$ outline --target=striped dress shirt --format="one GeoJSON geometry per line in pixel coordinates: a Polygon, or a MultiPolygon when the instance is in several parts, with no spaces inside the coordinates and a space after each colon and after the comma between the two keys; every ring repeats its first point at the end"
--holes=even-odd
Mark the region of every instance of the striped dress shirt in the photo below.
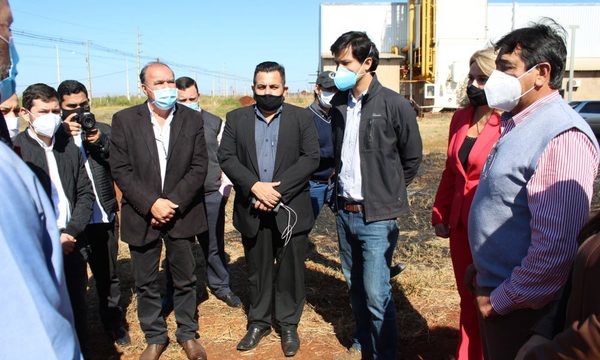
{"type": "MultiPolygon", "coordinates": [[[[599,159],[596,145],[582,132],[574,128],[558,135],[550,142],[540,157],[535,171],[526,187],[529,209],[531,213],[531,241],[527,254],[519,266],[515,267],[510,276],[491,293],[490,300],[494,310],[500,314],[505,314],[521,308],[541,308],[555,298],[567,279],[577,250],[577,237],[580,230],[587,220],[593,191],[593,183],[597,173],[599,159]]],[[[511,118],[503,119],[501,125],[502,137],[524,121],[541,106],[561,96],[556,91],[538,100],[522,111],[511,118]]]]}

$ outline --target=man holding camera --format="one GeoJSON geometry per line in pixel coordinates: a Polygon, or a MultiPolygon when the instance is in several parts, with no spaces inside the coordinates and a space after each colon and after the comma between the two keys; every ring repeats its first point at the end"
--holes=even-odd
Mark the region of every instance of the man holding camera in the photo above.
{"type": "Polygon", "coordinates": [[[117,273],[118,237],[117,203],[113,180],[108,161],[110,145],[110,126],[104,123],[96,122],[94,114],[90,112],[90,107],[87,90],[83,84],[74,80],[64,80],[57,89],[62,114],[64,130],[73,137],[74,142],[79,148],[83,159],[86,172],[91,181],[95,195],[92,216],[84,231],[90,248],[90,253],[87,259],[93,274],[98,295],[99,314],[105,330],[112,340],[121,345],[130,344],[130,339],[126,329],[122,325],[122,310],[119,305],[120,295],[119,279],[117,273]]]}

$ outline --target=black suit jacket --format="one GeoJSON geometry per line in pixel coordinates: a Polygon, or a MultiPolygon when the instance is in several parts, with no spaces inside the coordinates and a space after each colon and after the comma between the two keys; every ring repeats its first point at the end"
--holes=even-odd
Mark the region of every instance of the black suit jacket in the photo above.
{"type": "MultiPolygon", "coordinates": [[[[277,189],[282,195],[282,202],[293,209],[297,213],[298,219],[293,233],[307,232],[313,227],[314,217],[308,187],[308,179],[319,165],[319,147],[317,134],[311,114],[306,110],[290,104],[284,104],[280,120],[277,150],[274,167],[273,182],[282,181],[277,189]]],[[[226,115],[225,127],[218,154],[221,167],[234,185],[235,191],[233,222],[237,230],[247,237],[253,237],[257,234],[262,213],[254,209],[251,203],[252,194],[251,187],[260,180],[256,153],[255,134],[255,118],[254,105],[232,111],[226,115]]],[[[288,214],[281,208],[276,215],[277,228],[281,231],[287,226],[288,214]]]]}
{"type": "Polygon", "coordinates": [[[131,107],[118,112],[113,117],[112,124],[110,164],[113,177],[123,194],[121,220],[121,237],[124,242],[136,246],[141,246],[158,239],[160,231],[167,232],[172,238],[184,238],[193,236],[206,230],[206,220],[203,203],[203,185],[207,169],[207,156],[202,119],[199,112],[177,105],[171,124],[164,189],[161,191],[161,180],[158,153],[147,102],[140,105],[131,107]],[[151,214],[150,210],[157,198],[166,198],[179,205],[175,217],[160,230],[150,226],[151,214]]]}

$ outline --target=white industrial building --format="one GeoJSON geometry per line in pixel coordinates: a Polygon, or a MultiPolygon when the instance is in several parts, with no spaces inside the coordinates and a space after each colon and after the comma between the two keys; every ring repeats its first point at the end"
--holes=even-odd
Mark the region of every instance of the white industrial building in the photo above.
{"type": "Polygon", "coordinates": [[[524,26],[543,17],[550,17],[567,30],[567,41],[568,59],[564,82],[565,98],[569,96],[567,83],[570,68],[571,42],[574,37],[574,70],[572,100],[600,99],[600,20],[600,4],[538,4],[514,2],[510,3],[489,3],[485,0],[411,0],[407,3],[321,4],[320,12],[320,32],[319,45],[321,70],[334,70],[335,66],[329,48],[339,35],[350,30],[365,31],[380,50],[380,63],[377,74],[383,84],[414,100],[417,105],[435,110],[457,107],[457,101],[463,88],[468,70],[468,60],[473,52],[488,46],[510,31],[524,26]]]}

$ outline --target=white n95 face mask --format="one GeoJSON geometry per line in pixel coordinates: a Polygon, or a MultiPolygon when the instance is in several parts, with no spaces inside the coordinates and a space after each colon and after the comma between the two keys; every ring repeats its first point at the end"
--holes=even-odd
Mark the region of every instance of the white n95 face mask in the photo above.
{"type": "Polygon", "coordinates": [[[498,70],[494,70],[484,86],[484,90],[489,107],[509,112],[518,104],[520,98],[532,90],[533,90],[534,86],[533,87],[521,94],[521,84],[519,79],[537,67],[536,65],[518,77],[512,76],[498,70]]]}
{"type": "Polygon", "coordinates": [[[318,97],[319,102],[322,107],[327,109],[332,107],[331,106],[331,101],[336,92],[331,92],[323,90],[322,90],[319,96],[318,97]]]}
{"type": "Polygon", "coordinates": [[[52,138],[60,126],[61,126],[62,120],[59,114],[49,113],[38,117],[33,120],[32,125],[33,130],[39,135],[42,135],[47,137],[52,138]]]}

